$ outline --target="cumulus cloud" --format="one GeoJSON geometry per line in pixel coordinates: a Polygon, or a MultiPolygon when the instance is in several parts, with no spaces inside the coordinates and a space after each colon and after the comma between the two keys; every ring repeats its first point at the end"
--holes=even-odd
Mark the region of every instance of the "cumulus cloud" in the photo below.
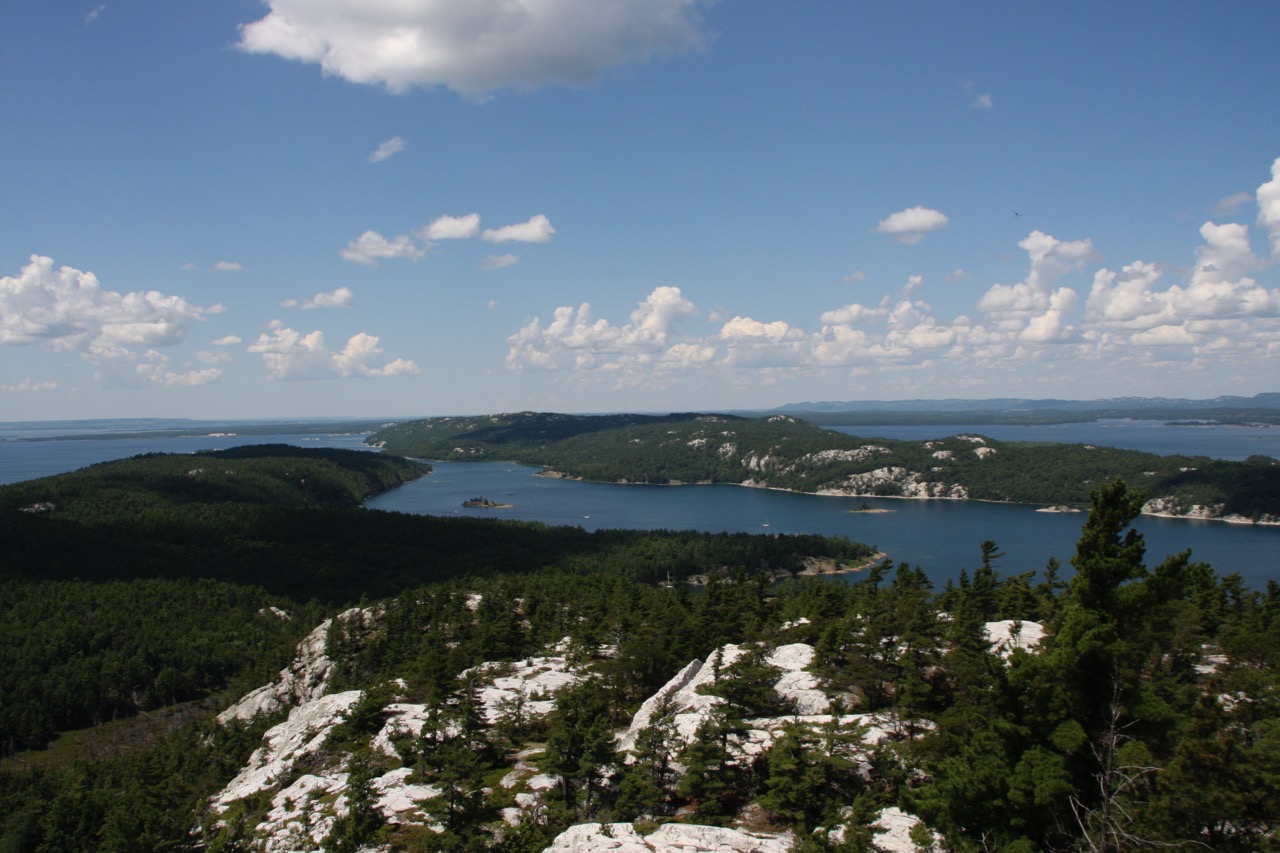
{"type": "Polygon", "coordinates": [[[399,235],[389,240],[376,231],[368,230],[350,242],[339,253],[344,260],[367,266],[376,266],[379,260],[402,258],[417,260],[424,256],[425,250],[408,235],[399,235]]]}
{"type": "Polygon", "coordinates": [[[385,160],[404,150],[406,146],[405,140],[401,137],[395,136],[381,143],[369,156],[369,163],[375,164],[385,160]]]}
{"type": "MultiPolygon", "coordinates": [[[[594,377],[618,386],[661,381],[675,371],[734,384],[766,384],[839,372],[862,383],[877,374],[900,376],[908,370],[939,394],[1002,372],[1011,378],[1026,377],[1029,364],[1042,375],[1079,377],[1082,392],[1108,376],[1119,387],[1137,374],[1174,383],[1187,371],[1216,371],[1224,380],[1250,376],[1267,382],[1280,358],[1280,288],[1259,283],[1278,267],[1252,250],[1250,228],[1244,224],[1205,222],[1189,252],[1195,256],[1184,272],[1168,272],[1156,263],[1136,259],[1117,270],[1099,268],[1091,239],[1064,240],[1037,229],[1017,242],[1028,258],[1024,277],[1014,284],[993,283],[979,295],[971,315],[942,316],[918,295],[921,280],[914,275],[893,295],[831,307],[808,323],[803,317],[757,319],[748,312],[716,307],[706,318],[719,325],[695,335],[674,320],[697,313],[677,289],[656,289],[624,325],[594,317],[590,305],[558,308],[550,324],[534,319],[509,339],[508,364],[514,370],[569,371],[582,378],[594,377]],[[660,334],[640,333],[650,323],[660,334]],[[1078,286],[1070,277],[1087,270],[1078,286]]],[[[1258,189],[1260,211],[1280,188],[1280,175],[1258,189]]],[[[1272,220],[1262,216],[1257,230],[1270,229],[1272,220]]],[[[959,269],[948,280],[971,277],[959,269]]]]}
{"type": "Polygon", "coordinates": [[[256,342],[248,346],[248,351],[262,355],[270,380],[301,380],[343,378],[379,378],[418,374],[421,369],[411,360],[399,359],[388,362],[383,356],[379,338],[362,332],[352,336],[341,350],[329,350],[325,343],[323,332],[317,330],[304,334],[277,322],[271,325],[271,330],[260,335],[256,342]]]}
{"type": "Polygon", "coordinates": [[[1268,232],[1272,256],[1280,257],[1280,157],[1273,162],[1271,169],[1271,180],[1259,186],[1256,197],[1259,210],[1257,223],[1268,232]]]}
{"type": "Polygon", "coordinates": [[[465,239],[475,237],[479,232],[480,216],[476,212],[462,216],[440,216],[423,228],[423,238],[430,241],[450,239],[465,239]]]}
{"type": "Polygon", "coordinates": [[[215,346],[232,346],[240,344],[242,340],[238,335],[228,335],[227,336],[221,337],[211,342],[215,346]]]}
{"type": "Polygon", "coordinates": [[[480,265],[482,270],[493,270],[505,268],[515,265],[519,260],[518,256],[511,254],[505,254],[501,255],[490,255],[483,259],[480,265]]]}
{"type": "Polygon", "coordinates": [[[33,255],[17,277],[0,277],[0,345],[34,344],[61,351],[78,351],[85,354],[103,353],[133,347],[163,347],[181,343],[192,325],[222,310],[221,306],[203,307],[194,305],[179,297],[152,290],[124,293],[103,289],[95,275],[67,266],[55,269],[51,258],[33,255]]]}
{"type": "Polygon", "coordinates": [[[349,288],[339,287],[333,291],[325,293],[318,293],[306,300],[287,299],[282,302],[282,307],[291,308],[298,308],[302,310],[311,310],[319,308],[339,308],[348,307],[354,303],[354,294],[349,288]]]}
{"type": "Polygon", "coordinates": [[[518,3],[504,0],[352,0],[267,0],[268,15],[240,27],[240,49],[319,65],[325,73],[363,84],[379,84],[397,93],[415,87],[445,86],[465,95],[476,96],[504,88],[530,90],[553,84],[583,85],[594,81],[606,69],[659,55],[700,49],[705,42],[699,13],[706,0],[545,0],[518,3]]]}
{"type": "MultiPolygon", "coordinates": [[[[515,370],[547,370],[568,367],[605,367],[612,370],[623,366],[653,363],[666,350],[672,327],[680,318],[697,315],[696,305],[684,297],[679,287],[663,286],[654,289],[630,315],[628,322],[620,326],[593,317],[591,304],[584,302],[576,308],[565,306],[555,309],[552,320],[544,325],[539,317],[531,319],[515,334],[508,338],[507,366],[515,370]]],[[[681,349],[672,359],[687,362],[688,351],[681,349]]]]}
{"type": "Polygon", "coordinates": [[[227,272],[235,272],[242,271],[243,268],[241,264],[237,262],[223,260],[214,264],[214,268],[216,271],[227,272]]]}
{"type": "Polygon", "coordinates": [[[1020,318],[1024,319],[1050,308],[1054,287],[1065,274],[1081,267],[1093,254],[1092,242],[1087,239],[1075,241],[1062,241],[1036,229],[1017,244],[1029,254],[1030,268],[1025,281],[1012,285],[996,284],[989,288],[978,303],[980,310],[1011,319],[1020,318]]]}
{"type": "Polygon", "coordinates": [[[539,214],[532,217],[525,222],[506,226],[496,229],[486,229],[481,235],[482,239],[495,243],[516,242],[545,243],[551,240],[555,232],[547,216],[539,214]]]}
{"type": "Polygon", "coordinates": [[[921,206],[916,206],[893,213],[877,224],[876,232],[892,236],[897,242],[910,245],[919,243],[929,232],[946,226],[949,222],[949,217],[939,211],[921,206]]]}

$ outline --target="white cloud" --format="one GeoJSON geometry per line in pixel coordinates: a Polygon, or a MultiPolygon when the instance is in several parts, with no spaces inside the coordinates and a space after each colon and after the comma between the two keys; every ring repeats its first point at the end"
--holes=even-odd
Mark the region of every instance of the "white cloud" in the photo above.
{"type": "Polygon", "coordinates": [[[242,271],[243,267],[240,263],[236,262],[222,260],[213,265],[216,271],[229,272],[235,272],[242,271]]]}
{"type": "Polygon", "coordinates": [[[242,340],[238,335],[228,335],[210,342],[215,346],[232,346],[240,344],[242,340]]]}
{"type": "Polygon", "coordinates": [[[413,86],[444,86],[472,97],[503,88],[532,89],[553,84],[581,85],[592,82],[606,69],[663,54],[699,49],[705,42],[698,13],[706,0],[540,0],[531,3],[504,0],[344,0],[267,0],[268,15],[240,28],[240,49],[320,65],[324,72],[356,83],[379,84],[399,93],[413,86]]]}
{"type": "Polygon", "coordinates": [[[7,393],[22,393],[55,390],[58,386],[57,381],[37,381],[28,377],[15,384],[5,385],[0,385],[0,392],[7,393]]]}
{"type": "Polygon", "coordinates": [[[169,357],[154,349],[137,352],[121,347],[106,347],[89,352],[86,356],[95,366],[95,378],[106,387],[142,388],[151,386],[174,387],[196,387],[213,383],[221,379],[222,371],[216,368],[193,369],[180,371],[171,370],[169,357]]]}
{"type": "Polygon", "coordinates": [[[865,281],[867,277],[865,272],[861,270],[857,270],[842,276],[841,281],[845,283],[855,283],[865,281]]]}
{"type": "Polygon", "coordinates": [[[72,350],[88,354],[105,352],[137,346],[162,347],[180,343],[192,325],[221,310],[221,305],[208,308],[193,305],[180,297],[153,291],[122,293],[103,289],[94,274],[65,266],[55,270],[51,258],[34,255],[17,277],[0,277],[0,345],[40,344],[54,350],[72,350]]]}
{"type": "Polygon", "coordinates": [[[405,140],[401,137],[395,136],[381,143],[369,156],[369,163],[374,164],[379,163],[403,151],[406,146],[405,140]]]}
{"type": "MultiPolygon", "coordinates": [[[[898,377],[911,370],[912,394],[950,395],[958,387],[979,388],[1001,374],[1011,380],[1053,376],[1077,382],[1072,393],[1085,393],[1107,381],[1120,388],[1138,375],[1174,388],[1187,371],[1266,382],[1280,360],[1280,288],[1259,283],[1277,267],[1254,254],[1247,225],[1207,222],[1199,230],[1199,243],[1189,247],[1195,258],[1185,273],[1172,274],[1153,263],[1135,260],[1116,271],[1099,267],[1091,239],[1065,240],[1034,230],[1017,243],[1027,256],[1026,275],[1016,284],[991,284],[979,298],[973,315],[938,316],[928,303],[915,297],[922,281],[914,275],[895,293],[822,311],[811,325],[792,317],[763,320],[719,306],[706,317],[719,326],[693,334],[673,320],[696,312],[681,291],[656,289],[624,326],[593,317],[590,305],[558,309],[549,325],[535,319],[509,338],[508,364],[512,369],[560,371],[625,387],[668,381],[678,368],[682,377],[742,387],[805,380],[838,372],[869,388],[879,375],[885,389],[906,389],[898,377]],[[1088,296],[1067,278],[1090,267],[1088,296]],[[662,334],[648,337],[640,332],[650,321],[662,334]],[[689,309],[663,311],[663,304],[689,309]]],[[[1259,190],[1260,208],[1280,186],[1279,174],[1259,190]]],[[[970,277],[959,269],[948,280],[970,277]]]]}
{"type": "Polygon", "coordinates": [[[344,378],[380,378],[421,373],[420,368],[412,361],[400,358],[390,362],[383,359],[378,337],[362,333],[352,336],[341,350],[333,351],[326,347],[323,333],[317,330],[306,334],[273,322],[270,333],[262,333],[256,342],[248,346],[248,351],[262,355],[267,368],[268,378],[280,380],[298,380],[344,378]]]}
{"type": "Polygon", "coordinates": [[[423,228],[423,238],[430,241],[449,239],[463,239],[475,237],[479,232],[480,216],[476,212],[462,216],[440,216],[423,228]]]}
{"type": "Polygon", "coordinates": [[[971,276],[964,268],[957,268],[944,278],[945,283],[955,283],[967,280],[971,278],[971,276]]]}
{"type": "Polygon", "coordinates": [[[969,104],[969,109],[982,110],[990,110],[993,106],[993,100],[992,95],[988,93],[984,93],[976,96],[969,104]]]}
{"type": "Polygon", "coordinates": [[[555,231],[546,215],[539,214],[532,217],[525,222],[506,226],[496,229],[486,229],[481,235],[482,239],[493,243],[516,242],[545,243],[550,241],[555,231]]]}
{"type": "Polygon", "coordinates": [[[106,4],[102,4],[93,8],[86,14],[85,21],[86,24],[93,23],[107,8],[106,4]]]}
{"type": "Polygon", "coordinates": [[[799,332],[783,321],[761,322],[748,317],[736,316],[722,325],[719,335],[723,340],[739,340],[762,339],[773,341],[781,341],[795,338],[799,332]]]}
{"type": "Polygon", "coordinates": [[[1280,258],[1280,157],[1273,162],[1271,169],[1271,180],[1259,186],[1256,195],[1259,210],[1257,223],[1268,232],[1272,255],[1280,258]]]}
{"type": "Polygon", "coordinates": [[[1091,240],[1062,241],[1036,229],[1017,245],[1026,251],[1030,258],[1030,267],[1026,280],[1014,285],[994,284],[981,298],[978,306],[980,310],[1008,318],[1026,318],[1049,309],[1054,287],[1063,275],[1080,267],[1094,254],[1091,240]]]}
{"type": "Polygon", "coordinates": [[[483,259],[481,263],[481,269],[488,270],[493,270],[505,268],[515,265],[519,260],[518,256],[511,254],[505,254],[501,255],[490,255],[483,259]]]}
{"type": "Polygon", "coordinates": [[[946,226],[949,222],[949,217],[939,211],[921,206],[916,206],[893,213],[877,224],[876,232],[890,235],[900,243],[909,245],[919,243],[927,233],[946,226]]]}
{"type": "Polygon", "coordinates": [[[350,242],[341,250],[340,255],[344,260],[367,266],[375,266],[379,260],[401,258],[417,260],[424,256],[426,250],[417,245],[409,235],[400,235],[388,240],[376,231],[369,230],[350,242]]]}
{"type": "Polygon", "coordinates": [[[552,321],[544,326],[539,318],[534,318],[508,339],[507,365],[514,370],[548,370],[571,366],[616,369],[621,366],[652,363],[655,356],[666,348],[673,325],[681,318],[696,315],[697,309],[677,287],[656,287],[631,314],[627,324],[616,326],[603,319],[593,319],[591,306],[584,302],[576,309],[568,305],[555,309],[552,321]]]}
{"type": "Polygon", "coordinates": [[[311,310],[321,308],[339,308],[348,307],[354,303],[354,294],[349,288],[339,287],[333,291],[325,293],[318,293],[306,300],[287,299],[282,302],[282,307],[291,308],[298,308],[302,310],[311,310]]]}

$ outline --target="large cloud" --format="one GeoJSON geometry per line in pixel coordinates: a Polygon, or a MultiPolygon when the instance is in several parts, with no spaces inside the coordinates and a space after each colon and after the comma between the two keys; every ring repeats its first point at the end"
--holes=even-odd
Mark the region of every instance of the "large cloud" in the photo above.
{"type": "Polygon", "coordinates": [[[1272,255],[1280,257],[1280,157],[1273,162],[1271,169],[1271,180],[1259,186],[1256,197],[1259,210],[1257,223],[1268,231],[1272,255]]]}
{"type": "Polygon", "coordinates": [[[704,42],[698,11],[705,0],[323,0],[268,0],[269,14],[241,27],[241,49],[320,65],[325,72],[357,83],[380,84],[397,93],[413,86],[444,86],[472,96],[504,88],[533,89],[552,84],[584,85],[596,79],[605,69],[661,54],[699,49],[704,42]]]}
{"type": "Polygon", "coordinates": [[[323,333],[319,330],[304,334],[275,322],[269,333],[263,333],[254,344],[249,345],[248,351],[262,355],[270,379],[299,380],[345,378],[380,378],[421,373],[419,367],[412,361],[400,359],[388,362],[383,358],[378,337],[363,333],[352,336],[341,350],[331,350],[326,347],[323,333]]]}
{"type": "Polygon", "coordinates": [[[697,309],[677,287],[656,287],[631,314],[628,323],[616,326],[603,319],[593,319],[591,304],[583,303],[577,308],[566,306],[555,309],[552,321],[544,325],[540,318],[534,318],[508,339],[507,365],[514,370],[550,370],[568,367],[585,368],[606,366],[610,371],[625,365],[650,364],[657,358],[669,364],[685,364],[704,360],[705,348],[696,346],[692,349],[682,347],[674,353],[664,354],[673,325],[681,318],[696,315],[697,309]]]}
{"type": "Polygon", "coordinates": [[[100,378],[133,384],[202,384],[219,378],[217,370],[179,373],[154,367],[168,359],[155,349],[181,344],[193,325],[223,310],[221,306],[204,307],[193,305],[182,298],[152,290],[123,293],[104,289],[94,274],[66,266],[55,269],[51,258],[34,255],[18,276],[0,278],[0,345],[41,345],[55,351],[78,351],[97,366],[100,378]]]}

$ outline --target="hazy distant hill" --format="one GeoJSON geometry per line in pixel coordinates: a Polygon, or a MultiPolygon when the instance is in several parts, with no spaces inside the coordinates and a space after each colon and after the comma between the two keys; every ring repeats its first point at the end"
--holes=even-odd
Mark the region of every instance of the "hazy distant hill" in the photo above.
{"type": "Polygon", "coordinates": [[[1103,418],[1124,418],[1166,420],[1194,420],[1227,423],[1280,423],[1280,393],[1270,392],[1247,397],[1225,396],[1202,400],[1158,397],[1125,397],[1088,400],[997,398],[976,400],[962,399],[870,400],[801,402],[784,405],[770,411],[804,416],[807,420],[826,425],[848,425],[902,423],[1058,423],[1088,421],[1103,418]]]}

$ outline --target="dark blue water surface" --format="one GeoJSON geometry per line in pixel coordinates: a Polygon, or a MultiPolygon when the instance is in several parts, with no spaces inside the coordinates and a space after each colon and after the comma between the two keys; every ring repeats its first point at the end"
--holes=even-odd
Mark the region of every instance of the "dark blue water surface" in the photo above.
{"type": "MultiPolygon", "coordinates": [[[[509,518],[587,528],[676,529],[762,533],[813,533],[842,536],[877,546],[894,560],[920,566],[939,582],[979,563],[981,541],[994,539],[1005,553],[999,567],[1007,574],[1042,569],[1051,556],[1067,565],[1085,515],[1042,513],[1031,507],[988,503],[821,497],[732,486],[649,486],[592,484],[534,476],[537,470],[508,463],[435,463],[434,474],[368,501],[369,508],[424,514],[509,518]],[[514,505],[508,509],[465,509],[461,503],[474,496],[514,505]],[[857,512],[865,505],[883,513],[857,512]]],[[[1280,429],[1221,427],[1169,427],[1159,423],[1129,421],[1037,427],[952,426],[848,429],[855,434],[922,440],[972,432],[1000,440],[1070,441],[1239,460],[1253,454],[1277,455],[1280,429]]],[[[363,435],[289,434],[115,439],[88,438],[41,441],[0,441],[0,484],[75,470],[93,463],[151,452],[184,452],[266,443],[363,449],[363,435]]],[[[1239,572],[1253,588],[1280,578],[1280,528],[1143,517],[1135,525],[1146,536],[1149,564],[1186,549],[1222,572],[1239,572]]]]}
{"type": "MultiPolygon", "coordinates": [[[[536,476],[537,469],[496,462],[437,462],[432,475],[369,500],[368,508],[421,514],[505,518],[582,526],[586,529],[679,529],[759,533],[812,533],[843,536],[875,546],[895,561],[921,566],[938,582],[980,563],[980,543],[988,538],[996,541],[1005,555],[998,565],[1007,574],[1042,569],[1050,557],[1057,557],[1066,569],[1085,517],[1084,513],[1046,513],[1027,506],[967,501],[837,498],[731,486],[651,486],[596,484],[536,476]],[[513,506],[502,509],[467,509],[461,504],[474,496],[513,506]],[[887,512],[864,512],[863,506],[887,512]]],[[[1222,572],[1239,572],[1252,587],[1263,587],[1268,579],[1280,579],[1280,528],[1141,517],[1134,526],[1146,536],[1149,564],[1187,549],[1222,572]]]]}

